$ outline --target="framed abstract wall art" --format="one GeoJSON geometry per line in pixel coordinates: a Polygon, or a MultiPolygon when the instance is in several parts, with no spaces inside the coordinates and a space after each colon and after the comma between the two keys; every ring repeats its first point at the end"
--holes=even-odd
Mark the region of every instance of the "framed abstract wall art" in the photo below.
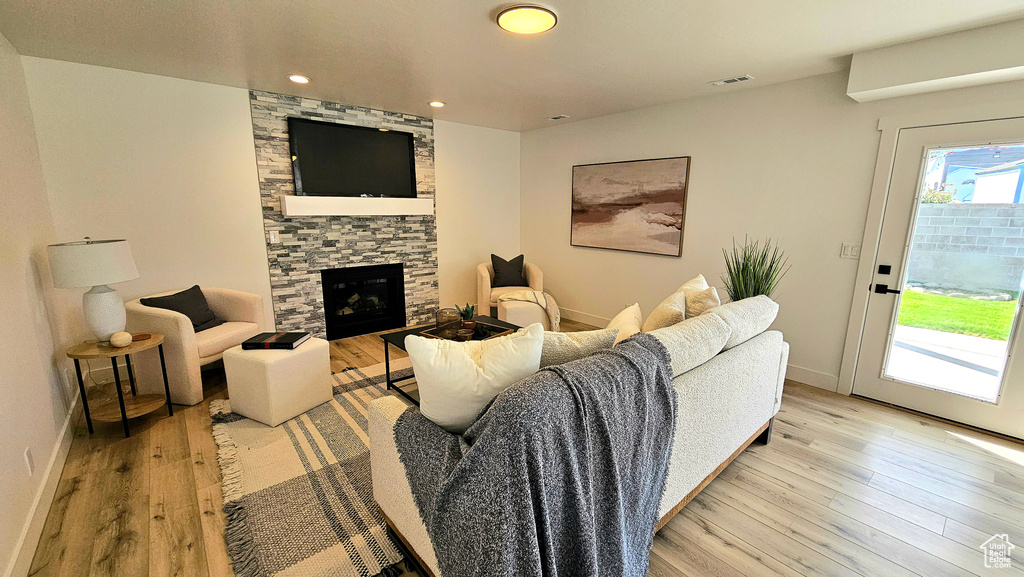
{"type": "Polygon", "coordinates": [[[572,189],[571,246],[600,248],[681,257],[683,227],[685,215],[690,156],[594,164],[573,166],[572,189]]]}

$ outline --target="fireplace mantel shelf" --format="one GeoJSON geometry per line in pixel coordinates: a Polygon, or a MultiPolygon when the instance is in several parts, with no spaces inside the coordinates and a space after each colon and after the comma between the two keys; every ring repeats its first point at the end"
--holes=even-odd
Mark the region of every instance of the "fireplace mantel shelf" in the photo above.
{"type": "Polygon", "coordinates": [[[395,215],[432,215],[434,210],[433,198],[371,198],[349,197],[297,196],[281,196],[282,215],[286,217],[317,216],[372,216],[395,215]]]}

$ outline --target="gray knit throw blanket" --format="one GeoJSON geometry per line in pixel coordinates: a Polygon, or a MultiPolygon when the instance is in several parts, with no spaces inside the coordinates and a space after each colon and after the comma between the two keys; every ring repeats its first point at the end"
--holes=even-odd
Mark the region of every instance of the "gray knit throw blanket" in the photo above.
{"type": "Polygon", "coordinates": [[[676,401],[668,352],[658,340],[642,333],[609,350],[598,352],[587,358],[542,370],[497,396],[462,437],[445,432],[413,409],[407,410],[395,425],[396,440],[417,505],[433,543],[443,577],[498,576],[635,576],[646,575],[660,500],[664,489],[676,416],[676,401]]]}

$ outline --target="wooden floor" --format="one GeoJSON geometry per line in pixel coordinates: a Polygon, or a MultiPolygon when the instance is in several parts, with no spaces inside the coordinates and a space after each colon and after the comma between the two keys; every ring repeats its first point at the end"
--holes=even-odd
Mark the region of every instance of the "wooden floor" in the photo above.
{"type": "Polygon", "coordinates": [[[773,438],[768,446],[753,444],[656,536],[650,575],[936,576],[1024,575],[1024,555],[1016,555],[1012,571],[985,570],[980,546],[994,534],[1008,534],[1011,543],[1024,543],[1024,445],[862,399],[843,396],[787,381],[782,407],[775,419],[773,438]]]}
{"type": "MultiPolygon", "coordinates": [[[[752,445],[654,538],[650,575],[725,576],[746,575],[867,576],[1024,575],[1024,445],[874,403],[788,382],[770,446],[752,445]],[[1019,546],[1012,571],[984,570],[980,544],[998,532],[1019,546]]],[[[222,370],[206,372],[206,401],[193,407],[176,407],[174,418],[160,414],[133,420],[131,439],[123,439],[119,423],[98,424],[96,435],[88,435],[82,422],[78,428],[30,571],[32,576],[232,576],[224,546],[221,483],[208,409],[211,400],[226,396],[222,370]]],[[[331,343],[334,370],[383,362],[383,348],[378,336],[368,335],[331,343]]],[[[570,321],[564,330],[588,328],[570,321]]]]}

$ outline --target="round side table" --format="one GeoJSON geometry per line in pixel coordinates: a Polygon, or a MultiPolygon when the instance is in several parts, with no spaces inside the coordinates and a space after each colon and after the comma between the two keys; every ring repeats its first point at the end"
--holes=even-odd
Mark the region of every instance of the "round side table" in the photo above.
{"type": "Polygon", "coordinates": [[[65,352],[74,362],[89,434],[93,433],[93,420],[107,422],[122,421],[126,438],[130,436],[128,419],[148,414],[166,405],[171,417],[173,413],[163,349],[164,336],[159,333],[152,333],[149,339],[133,342],[128,346],[119,348],[95,341],[89,341],[72,346],[65,352]],[[95,406],[90,410],[80,366],[80,359],[111,359],[118,401],[116,405],[111,400],[95,406]],[[130,355],[154,348],[158,348],[164,384],[165,395],[138,395],[130,355]],[[131,397],[126,399],[122,389],[117,360],[118,356],[124,356],[130,385],[131,397]]]}

